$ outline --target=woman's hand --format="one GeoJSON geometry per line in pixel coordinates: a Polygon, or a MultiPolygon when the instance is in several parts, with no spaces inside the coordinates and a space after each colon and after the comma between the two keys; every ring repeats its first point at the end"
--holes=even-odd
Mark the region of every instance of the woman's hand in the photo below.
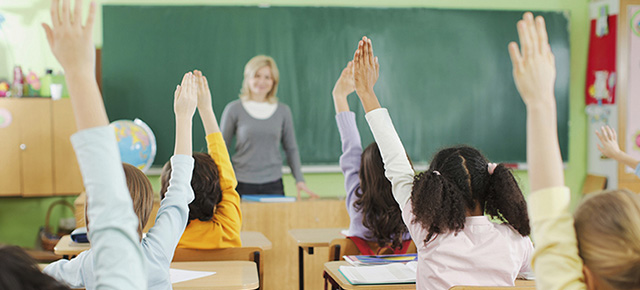
{"type": "Polygon", "coordinates": [[[361,101],[366,112],[379,108],[381,107],[374,92],[373,88],[379,76],[379,67],[378,58],[373,55],[373,52],[371,40],[365,36],[359,43],[358,48],[354,55],[354,75],[355,89],[361,101]]]}
{"type": "Polygon", "coordinates": [[[335,108],[337,113],[349,111],[349,106],[347,100],[348,95],[355,91],[355,83],[353,75],[353,62],[349,61],[347,65],[343,70],[333,89],[332,94],[333,95],[335,108]]]}
{"type": "Polygon", "coordinates": [[[70,0],[63,0],[61,12],[59,5],[59,0],[53,0],[50,10],[52,21],[52,27],[47,24],[42,24],[49,44],[52,52],[67,74],[87,74],[91,76],[95,75],[95,49],[92,36],[93,25],[95,17],[95,2],[91,2],[89,13],[85,26],[82,25],[82,0],[76,0],[73,14],[71,14],[70,4],[70,0]]]}
{"type": "Polygon", "coordinates": [[[301,198],[301,191],[303,191],[307,193],[311,199],[316,199],[320,197],[308,188],[305,182],[301,181],[296,183],[297,193],[297,199],[300,200],[301,198]]]}
{"type": "Polygon", "coordinates": [[[517,26],[521,47],[521,51],[515,42],[509,43],[509,51],[513,66],[513,75],[516,86],[523,100],[528,107],[542,105],[555,107],[554,87],[556,76],[555,59],[550,47],[544,20],[541,16],[536,17],[534,22],[533,14],[529,12],[524,15],[523,20],[518,21],[517,26]]]}

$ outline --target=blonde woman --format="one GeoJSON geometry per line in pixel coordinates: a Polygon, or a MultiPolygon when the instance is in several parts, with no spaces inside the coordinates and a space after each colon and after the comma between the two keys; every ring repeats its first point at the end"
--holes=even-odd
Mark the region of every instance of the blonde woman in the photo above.
{"type": "MultiPolygon", "coordinates": [[[[517,25],[520,42],[520,47],[514,42],[510,43],[509,50],[512,59],[514,80],[527,109],[527,158],[532,192],[529,197],[529,210],[536,247],[533,257],[533,266],[536,277],[536,288],[545,290],[564,289],[605,289],[609,290],[640,289],[640,195],[624,190],[613,190],[591,195],[580,203],[573,217],[569,211],[571,193],[564,183],[562,161],[557,138],[557,121],[554,91],[555,75],[555,61],[549,45],[544,19],[539,16],[535,19],[528,11],[517,25]]],[[[599,134],[604,146],[615,137],[608,129],[599,134]]],[[[629,162],[630,167],[638,164],[629,162]]]]}
{"type": "Polygon", "coordinates": [[[228,149],[232,145],[232,138],[236,137],[235,154],[231,157],[238,182],[237,190],[240,195],[249,194],[261,194],[284,195],[281,170],[282,160],[279,148],[281,143],[292,173],[296,181],[297,195],[299,199],[301,191],[305,191],[312,199],[318,196],[306,186],[301,170],[301,165],[290,108],[286,105],[279,102],[276,96],[279,80],[279,71],[273,58],[263,55],[254,56],[245,66],[243,84],[238,100],[229,103],[225,108],[221,118],[221,130],[228,149]]]}

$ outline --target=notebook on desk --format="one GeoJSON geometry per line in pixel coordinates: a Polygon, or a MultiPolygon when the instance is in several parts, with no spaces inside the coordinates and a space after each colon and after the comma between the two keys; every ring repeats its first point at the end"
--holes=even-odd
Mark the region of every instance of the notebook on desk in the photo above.
{"type": "Polygon", "coordinates": [[[406,284],[415,283],[416,281],[417,262],[409,262],[405,264],[399,263],[395,263],[383,265],[377,265],[364,267],[350,266],[339,266],[339,272],[353,285],[393,284],[406,284]]]}
{"type": "Polygon", "coordinates": [[[242,199],[244,200],[258,202],[272,203],[285,202],[295,202],[296,198],[295,197],[291,197],[279,195],[242,195],[242,199]]]}

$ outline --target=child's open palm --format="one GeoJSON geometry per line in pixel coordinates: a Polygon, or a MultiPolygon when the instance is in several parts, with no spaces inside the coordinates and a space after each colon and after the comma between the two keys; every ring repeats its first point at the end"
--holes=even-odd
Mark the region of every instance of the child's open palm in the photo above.
{"type": "Polygon", "coordinates": [[[543,103],[544,104],[555,104],[554,93],[554,86],[556,73],[554,56],[550,48],[549,42],[544,20],[541,16],[536,17],[535,22],[532,13],[528,12],[524,16],[517,24],[517,28],[520,41],[521,51],[515,42],[509,43],[509,51],[513,66],[513,75],[516,86],[525,104],[530,105],[543,103]]]}
{"type": "Polygon", "coordinates": [[[91,3],[86,25],[82,26],[82,0],[76,0],[73,14],[71,14],[70,7],[70,0],[63,0],[61,10],[59,7],[59,0],[53,0],[50,11],[52,20],[52,26],[42,23],[48,42],[53,53],[66,72],[81,73],[89,73],[93,74],[95,69],[95,50],[92,36],[92,32],[95,15],[95,2],[91,3]]]}
{"type": "Polygon", "coordinates": [[[346,98],[350,94],[355,91],[355,85],[353,73],[353,63],[351,60],[343,70],[333,89],[333,96],[342,98],[346,98]]]}
{"type": "Polygon", "coordinates": [[[181,85],[178,85],[175,91],[174,96],[174,111],[176,115],[176,118],[182,118],[182,117],[191,119],[195,112],[197,106],[198,100],[197,96],[198,92],[198,89],[196,77],[192,72],[187,72],[183,77],[181,85]]]}
{"type": "Polygon", "coordinates": [[[598,150],[607,157],[612,158],[617,154],[621,152],[617,139],[617,135],[615,131],[611,127],[607,126],[603,126],[600,131],[595,132],[600,141],[603,145],[597,144],[598,150]]]}
{"type": "Polygon", "coordinates": [[[371,40],[365,36],[358,44],[358,48],[355,53],[353,62],[354,66],[354,75],[355,89],[358,95],[362,95],[373,94],[373,88],[379,76],[379,65],[377,57],[374,56],[372,46],[371,40]]]}

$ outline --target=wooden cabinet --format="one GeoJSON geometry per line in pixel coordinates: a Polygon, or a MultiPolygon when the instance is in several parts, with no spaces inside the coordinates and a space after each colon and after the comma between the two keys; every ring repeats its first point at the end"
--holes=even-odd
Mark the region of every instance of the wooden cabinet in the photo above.
{"type": "Polygon", "coordinates": [[[83,190],[82,181],[75,156],[69,140],[70,136],[76,131],[76,127],[69,98],[55,101],[44,98],[1,98],[0,103],[0,110],[4,111],[3,122],[0,126],[0,196],[45,196],[78,194],[83,190]],[[7,119],[12,120],[8,124],[7,119]]]}

